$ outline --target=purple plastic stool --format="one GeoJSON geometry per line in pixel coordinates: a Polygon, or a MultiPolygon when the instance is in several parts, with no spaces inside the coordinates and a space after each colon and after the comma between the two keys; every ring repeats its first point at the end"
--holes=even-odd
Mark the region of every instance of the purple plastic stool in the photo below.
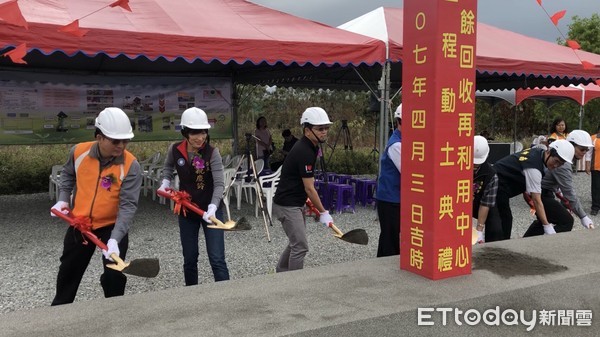
{"type": "Polygon", "coordinates": [[[354,190],[351,185],[344,184],[330,183],[329,186],[329,197],[331,201],[331,206],[330,210],[333,210],[335,208],[336,213],[341,213],[345,210],[351,210],[353,214],[355,211],[355,205],[354,190]]]}
{"type": "Polygon", "coordinates": [[[325,175],[326,175],[329,182],[335,182],[337,181],[337,177],[338,175],[334,172],[327,172],[323,174],[322,179],[325,180],[325,175]]]}
{"type": "Polygon", "coordinates": [[[342,184],[349,184],[352,177],[351,175],[346,175],[341,174],[337,175],[337,183],[342,184]]]}
{"type": "Polygon", "coordinates": [[[321,201],[325,209],[329,209],[331,205],[330,192],[327,186],[331,184],[332,183],[327,183],[324,181],[315,181],[316,185],[316,188],[319,195],[321,201]]]}
{"type": "Polygon", "coordinates": [[[376,180],[366,180],[365,183],[365,188],[366,192],[365,201],[363,205],[366,206],[366,204],[370,204],[375,205],[375,197],[376,187],[377,185],[376,180]]]}
{"type": "Polygon", "coordinates": [[[375,195],[376,181],[371,179],[357,179],[356,182],[356,198],[355,196],[356,201],[364,206],[368,204],[374,204],[375,200],[374,197],[375,195]]]}

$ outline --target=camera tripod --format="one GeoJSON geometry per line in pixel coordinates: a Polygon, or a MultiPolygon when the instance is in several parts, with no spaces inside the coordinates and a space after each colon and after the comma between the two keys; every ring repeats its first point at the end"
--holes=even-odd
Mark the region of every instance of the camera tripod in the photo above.
{"type": "MultiPolygon", "coordinates": [[[[245,155],[242,155],[236,169],[236,175],[244,160],[248,160],[247,170],[246,174],[242,178],[241,183],[248,182],[254,182],[257,193],[257,202],[262,214],[268,242],[271,242],[268,225],[272,226],[272,220],[263,202],[263,192],[261,184],[259,180],[256,166],[254,162],[254,159],[249,147],[251,134],[246,134],[246,148],[245,155]]],[[[236,180],[236,176],[234,175],[225,190],[223,195],[226,195],[231,189],[236,180]]],[[[239,197],[241,198],[241,193],[239,197]]]]}
{"type": "Polygon", "coordinates": [[[329,157],[328,162],[330,161],[336,148],[338,140],[339,140],[340,136],[342,137],[344,144],[344,150],[348,150],[353,151],[353,147],[349,129],[348,127],[347,120],[342,120],[342,125],[339,131],[333,144],[332,150],[329,157]]]}

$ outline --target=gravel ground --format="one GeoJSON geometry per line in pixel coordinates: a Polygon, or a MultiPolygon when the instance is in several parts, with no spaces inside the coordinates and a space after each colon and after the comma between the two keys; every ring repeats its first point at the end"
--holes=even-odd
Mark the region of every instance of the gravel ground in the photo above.
{"type": "MultiPolygon", "coordinates": [[[[55,202],[50,201],[47,192],[37,194],[0,196],[0,246],[2,252],[0,256],[0,314],[50,305],[54,294],[56,277],[62,246],[62,241],[67,225],[60,220],[49,216],[49,210],[55,202]]],[[[172,214],[167,205],[161,205],[149,197],[142,197],[130,234],[130,246],[127,259],[154,257],[160,258],[161,271],[156,278],[148,279],[129,276],[125,295],[184,286],[179,237],[176,216],[172,214]]],[[[237,219],[245,215],[253,227],[251,231],[237,232],[226,232],[226,256],[232,280],[274,272],[274,268],[287,240],[279,222],[274,220],[273,226],[269,227],[271,242],[267,242],[262,217],[254,218],[254,207],[243,203],[240,211],[232,209],[232,218],[237,219]]],[[[356,206],[356,214],[346,213],[333,215],[337,225],[343,232],[356,228],[364,228],[371,239],[367,246],[349,244],[335,238],[319,224],[311,221],[308,226],[309,252],[305,261],[305,268],[372,258],[376,255],[379,228],[375,210],[371,207],[356,206]]],[[[104,297],[98,280],[101,272],[99,251],[93,259],[81,283],[76,301],[82,301],[104,297]]],[[[514,220],[513,229],[513,238],[521,237],[533,219],[521,197],[512,199],[514,220]]],[[[575,183],[585,210],[591,206],[590,179],[585,173],[576,173],[575,183]]],[[[201,250],[199,260],[199,283],[214,282],[205,253],[201,250]]],[[[583,229],[579,221],[575,219],[574,231],[583,229]]],[[[600,217],[591,217],[595,221],[600,221],[600,217]]]]}

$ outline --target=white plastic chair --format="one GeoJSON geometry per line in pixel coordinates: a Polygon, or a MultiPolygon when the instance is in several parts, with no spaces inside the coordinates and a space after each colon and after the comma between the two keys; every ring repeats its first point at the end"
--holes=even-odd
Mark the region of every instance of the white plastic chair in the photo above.
{"type": "MultiPolygon", "coordinates": [[[[143,195],[146,196],[149,190],[151,191],[153,187],[151,177],[150,177],[153,173],[152,171],[160,164],[160,160],[162,156],[161,152],[156,152],[154,155],[145,160],[140,162],[141,170],[142,170],[143,182],[142,187],[143,195]]],[[[154,195],[152,200],[155,200],[154,195]]]]}
{"type": "Polygon", "coordinates": [[[237,204],[237,209],[240,210],[241,208],[241,204],[242,186],[245,181],[248,171],[248,164],[246,158],[240,163],[241,157],[237,161],[236,168],[239,164],[239,169],[235,175],[235,180],[231,188],[233,188],[235,192],[237,204]]]}
{"type": "MultiPolygon", "coordinates": [[[[281,174],[282,166],[281,166],[273,173],[268,175],[260,176],[259,178],[259,182],[262,189],[265,202],[268,213],[271,218],[272,214],[272,205],[275,192],[279,183],[281,174]]],[[[258,201],[255,206],[255,216],[258,217],[258,201]]]]}
{"type": "Polygon", "coordinates": [[[230,190],[234,188],[233,187],[232,185],[231,188],[228,188],[231,182],[231,180],[235,178],[236,173],[235,168],[226,168],[224,171],[224,176],[225,188],[224,192],[223,197],[222,199],[226,209],[228,220],[231,219],[230,210],[230,190]]]}
{"type": "Polygon", "coordinates": [[[51,170],[51,174],[49,176],[49,196],[50,200],[58,200],[59,193],[60,179],[60,174],[62,170],[63,166],[64,165],[53,165],[51,170]]]}
{"type": "MultiPolygon", "coordinates": [[[[253,204],[253,194],[259,195],[256,189],[256,182],[254,178],[247,182],[244,178],[241,184],[240,189],[244,192],[244,196],[249,204],[253,204]]],[[[254,161],[254,167],[256,168],[256,172],[255,176],[258,178],[264,167],[264,159],[258,159],[254,161]]]]}
{"type": "MultiPolygon", "coordinates": [[[[163,167],[163,164],[156,164],[148,167],[147,172],[145,172],[143,177],[144,195],[145,196],[147,195],[147,191],[150,191],[152,195],[152,200],[156,200],[157,194],[156,196],[156,191],[160,186],[161,183],[160,178],[163,167]]],[[[164,198],[160,196],[160,203],[164,204],[165,202],[164,198]]]]}
{"type": "Polygon", "coordinates": [[[231,165],[232,161],[231,155],[228,154],[223,157],[222,158],[223,167],[226,168],[227,168],[231,165]]]}

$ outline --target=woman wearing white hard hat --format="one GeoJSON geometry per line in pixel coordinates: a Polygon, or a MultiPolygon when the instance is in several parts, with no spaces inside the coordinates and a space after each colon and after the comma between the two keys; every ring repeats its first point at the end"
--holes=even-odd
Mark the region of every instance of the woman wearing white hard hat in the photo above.
{"type": "Polygon", "coordinates": [[[207,224],[213,222],[209,219],[214,216],[222,221],[221,201],[224,190],[224,170],[219,149],[210,145],[208,132],[211,127],[206,114],[202,109],[193,107],[184,111],[181,118],[181,130],[184,140],[171,144],[168,149],[161,176],[163,182],[158,190],[165,191],[169,188],[176,169],[179,178],[180,190],[185,191],[191,195],[192,201],[205,211],[202,217],[192,212],[180,214],[178,218],[184,263],[184,277],[186,286],[198,284],[199,229],[203,228],[208,256],[215,282],[229,280],[229,273],[225,257],[224,234],[222,230],[207,228],[207,224]]]}
{"type": "MultiPolygon", "coordinates": [[[[76,217],[88,217],[91,223],[92,233],[107,245],[107,250],[102,250],[104,271],[100,279],[105,297],[120,296],[124,294],[127,279],[123,273],[106,267],[112,261],[111,254],[116,254],[124,260],[128,247],[128,231],[137,207],[142,180],[141,167],[134,155],[126,150],[127,143],[134,137],[129,117],[119,108],[109,107],[100,112],[95,121],[95,141],[80,143],[71,148],[67,161],[64,165],[61,174],[60,194],[57,203],[51,208],[66,213],[72,199],[72,214],[76,217]]],[[[73,302],[85,271],[95,251],[95,246],[86,242],[79,231],[70,225],[63,241],[63,248],[57,281],[56,292],[52,305],[59,305],[73,302]]]]}
{"type": "Polygon", "coordinates": [[[476,229],[478,237],[477,243],[498,241],[503,239],[500,217],[496,205],[496,198],[498,187],[498,179],[496,172],[492,166],[487,160],[490,150],[488,142],[484,137],[479,135],[474,137],[473,159],[474,165],[473,188],[473,216],[477,221],[476,229]]]}
{"type": "MultiPolygon", "coordinates": [[[[542,190],[541,197],[547,218],[549,222],[555,224],[554,228],[555,232],[567,232],[572,230],[574,219],[570,212],[576,214],[580,220],[583,227],[588,228],[594,228],[593,222],[584,210],[574,188],[572,166],[568,162],[555,169],[548,172],[543,178],[541,184],[542,190]],[[555,197],[556,194],[560,198],[560,203],[555,197]]],[[[567,135],[566,141],[570,142],[574,148],[574,159],[581,160],[593,145],[591,141],[591,137],[586,131],[580,130],[574,130],[567,135]]],[[[535,219],[524,235],[526,237],[530,236],[543,235],[544,231],[539,221],[535,219]]],[[[553,147],[554,142],[549,146],[553,147]]]]}

